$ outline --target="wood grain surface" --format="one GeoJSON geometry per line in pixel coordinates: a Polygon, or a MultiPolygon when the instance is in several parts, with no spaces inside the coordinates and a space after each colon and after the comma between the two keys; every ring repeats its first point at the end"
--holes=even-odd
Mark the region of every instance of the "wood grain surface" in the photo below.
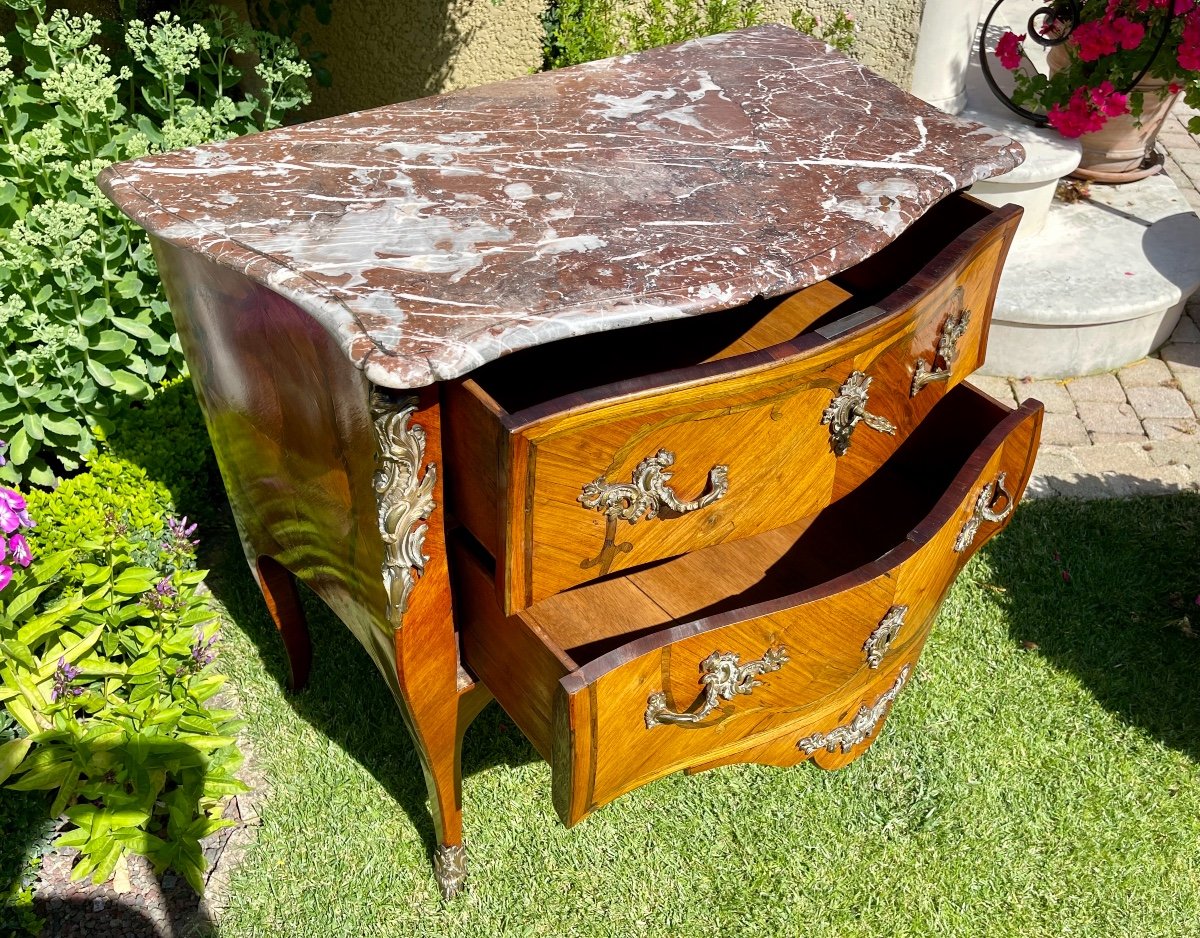
{"type": "MultiPolygon", "coordinates": [[[[576,392],[513,414],[502,405],[504,381],[483,376],[446,389],[453,453],[452,505],[463,522],[497,559],[498,590],[509,613],[575,585],[620,570],[753,535],[810,517],[857,486],[890,456],[948,390],[979,365],[997,276],[1019,214],[962,204],[956,209],[967,228],[931,254],[920,274],[885,297],[867,319],[846,329],[844,318],[765,349],[729,357],[707,345],[699,349],[708,363],[670,373],[677,380],[663,388],[661,373],[576,392]],[[683,502],[705,493],[712,468],[727,466],[728,492],[720,501],[685,515],[666,510],[654,519],[616,522],[579,502],[584,485],[630,483],[640,462],[663,449],[675,454],[669,485],[683,502]],[[894,424],[894,435],[858,423],[844,456],[836,456],[822,415],[855,370],[871,377],[867,409],[894,424]],[[929,384],[914,397],[911,378],[919,358],[935,366],[939,334],[947,320],[970,309],[970,321],[947,380],[929,384]]],[[[754,320],[744,334],[723,337],[726,352],[748,341],[772,341],[798,323],[819,323],[831,310],[845,310],[848,289],[835,285],[780,314],[754,320]]],[[[640,345],[633,329],[622,334],[633,348],[640,345]]],[[[533,369],[525,373],[527,385],[539,384],[533,369]]]]}
{"type": "MultiPolygon", "coordinates": [[[[377,464],[370,401],[373,389],[320,325],[289,301],[232,270],[156,239],[155,253],[248,562],[260,586],[290,658],[293,686],[301,687],[313,662],[295,583],[301,582],[322,598],[362,644],[394,694],[416,745],[429,787],[435,836],[441,844],[458,845],[462,839],[459,751],[463,730],[489,697],[460,667],[444,541],[444,500],[439,477],[422,549],[429,559],[410,596],[401,627],[391,624],[382,574],[384,553],[373,481],[377,464]]],[[[440,402],[436,387],[415,394],[419,407],[410,421],[425,433],[425,464],[442,469],[440,402]]]]}
{"type": "MultiPolygon", "coordinates": [[[[832,727],[871,694],[896,660],[914,663],[950,582],[976,548],[1003,526],[984,522],[969,549],[955,553],[953,545],[985,485],[1005,471],[1008,493],[1017,500],[1031,469],[1041,421],[1040,404],[1012,413],[969,387],[962,387],[930,415],[928,425],[868,482],[812,522],[713,547],[557,595],[506,619],[494,606],[463,627],[465,659],[554,766],[557,809],[568,825],[620,794],[678,769],[733,759],[786,732],[794,737],[832,727]],[[697,724],[644,725],[649,696],[662,691],[673,712],[695,711],[704,700],[701,664],[712,652],[735,652],[744,665],[776,646],[785,646],[790,660],[748,695],[738,695],[697,724]],[[909,606],[905,622],[878,670],[868,667],[864,644],[893,606],[909,606]],[[949,479],[942,454],[928,442],[959,430],[967,441],[949,449],[949,479]]],[[[849,754],[822,752],[813,757],[823,765],[841,764],[849,754]]],[[[483,589],[489,571],[476,560],[474,589],[483,589]]]]}

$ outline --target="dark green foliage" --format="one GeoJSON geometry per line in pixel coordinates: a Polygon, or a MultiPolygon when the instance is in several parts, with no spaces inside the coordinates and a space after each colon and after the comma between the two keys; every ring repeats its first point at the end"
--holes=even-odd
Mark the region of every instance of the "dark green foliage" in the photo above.
{"type": "Polygon", "coordinates": [[[190,381],[181,377],[164,385],[150,401],[135,402],[113,416],[112,428],[101,443],[101,450],[134,466],[152,483],[169,490],[172,511],[196,516],[209,501],[210,486],[216,481],[215,461],[201,412],[190,381]]]}

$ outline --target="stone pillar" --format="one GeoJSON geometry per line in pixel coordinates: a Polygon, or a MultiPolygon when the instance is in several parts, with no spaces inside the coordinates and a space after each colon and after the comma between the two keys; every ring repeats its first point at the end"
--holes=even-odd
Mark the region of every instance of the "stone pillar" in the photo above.
{"type": "Polygon", "coordinates": [[[967,102],[967,73],[978,24],[985,0],[924,0],[911,86],[912,93],[933,106],[952,114],[961,113],[967,102]]]}

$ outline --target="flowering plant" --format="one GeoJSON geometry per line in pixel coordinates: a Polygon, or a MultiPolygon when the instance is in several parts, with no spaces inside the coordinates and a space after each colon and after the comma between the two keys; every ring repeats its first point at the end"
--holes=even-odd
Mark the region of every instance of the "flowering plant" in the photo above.
{"type": "Polygon", "coordinates": [[[169,866],[180,872],[199,893],[204,887],[204,859],[199,840],[230,822],[221,817],[222,798],[246,789],[234,774],[241,761],[232,711],[217,709],[211,701],[225,679],[211,668],[217,656],[218,622],[201,585],[206,572],[195,569],[195,524],[171,518],[161,535],[135,531],[111,513],[93,541],[34,558],[17,529],[33,525],[20,492],[0,486],[0,526],[6,533],[7,556],[25,569],[0,566],[0,709],[16,722],[17,735],[0,743],[0,782],[15,790],[52,792],[51,817],[66,815],[70,822],[54,845],[79,848],[80,858],[71,875],[105,881],[126,850],[148,856],[159,871],[169,866]]]}
{"type": "MultiPolygon", "coordinates": [[[[1065,49],[1065,63],[1047,76],[1021,69],[1027,35],[1005,31],[993,50],[1002,67],[1014,72],[1015,89],[1012,98],[1015,103],[1045,111],[1047,122],[1068,138],[1100,130],[1110,118],[1126,114],[1139,118],[1145,106],[1144,91],[1132,90],[1138,81],[1149,78],[1162,83],[1159,97],[1184,92],[1188,105],[1200,107],[1200,0],[1050,0],[1036,25],[1039,35],[1034,41],[1065,49]]],[[[1200,134],[1200,118],[1193,118],[1188,130],[1200,134]]]]}
{"type": "Polygon", "coordinates": [[[163,380],[180,374],[184,365],[147,236],[109,203],[94,183],[97,173],[113,162],[278,126],[284,115],[307,101],[310,70],[292,44],[245,26],[228,10],[216,5],[197,17],[161,12],[148,22],[132,19],[119,24],[120,41],[102,42],[103,22],[89,14],[74,16],[59,8],[48,14],[45,0],[0,0],[0,10],[13,16],[15,31],[0,42],[0,433],[10,442],[9,465],[0,469],[0,479],[51,486],[95,451],[94,435],[110,428],[109,418],[133,399],[148,398],[163,380]],[[250,81],[235,63],[252,54],[258,58],[250,81]]]}

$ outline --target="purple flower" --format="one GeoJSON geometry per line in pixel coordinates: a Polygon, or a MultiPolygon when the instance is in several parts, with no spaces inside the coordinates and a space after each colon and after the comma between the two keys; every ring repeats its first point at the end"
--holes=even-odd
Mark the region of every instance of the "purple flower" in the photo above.
{"type": "Polygon", "coordinates": [[[3,590],[11,581],[13,577],[13,571],[10,565],[0,564],[0,590],[3,590]]]}
{"type": "Polygon", "coordinates": [[[195,640],[191,650],[191,656],[197,671],[212,663],[218,655],[214,647],[220,633],[215,633],[205,641],[202,627],[197,626],[193,632],[195,640]]]}
{"type": "Polygon", "coordinates": [[[32,558],[32,554],[27,541],[22,534],[16,534],[11,537],[8,542],[8,547],[11,551],[13,560],[18,563],[23,567],[28,567],[32,558]]]}
{"type": "Polygon", "coordinates": [[[174,597],[176,594],[176,590],[169,577],[162,577],[155,586],[155,590],[158,595],[165,597],[174,597]]]}
{"type": "Polygon", "coordinates": [[[196,523],[188,524],[188,518],[186,514],[182,519],[168,518],[167,523],[169,534],[169,541],[164,545],[164,549],[189,552],[199,545],[199,539],[194,540],[190,539],[197,527],[196,523]]]}
{"type": "Polygon", "coordinates": [[[0,528],[5,534],[9,534],[21,527],[31,527],[35,526],[28,513],[26,501],[23,495],[19,492],[10,488],[0,486],[0,528]]]}
{"type": "MultiPolygon", "coordinates": [[[[0,440],[0,451],[7,448],[8,444],[7,441],[0,440]]],[[[0,466],[6,465],[7,461],[2,454],[0,457],[0,466]]]]}
{"type": "Polygon", "coordinates": [[[55,703],[60,697],[67,696],[79,697],[83,692],[83,688],[68,686],[80,674],[79,669],[67,663],[64,657],[59,657],[58,666],[54,674],[54,686],[51,693],[51,701],[55,703]]]}

